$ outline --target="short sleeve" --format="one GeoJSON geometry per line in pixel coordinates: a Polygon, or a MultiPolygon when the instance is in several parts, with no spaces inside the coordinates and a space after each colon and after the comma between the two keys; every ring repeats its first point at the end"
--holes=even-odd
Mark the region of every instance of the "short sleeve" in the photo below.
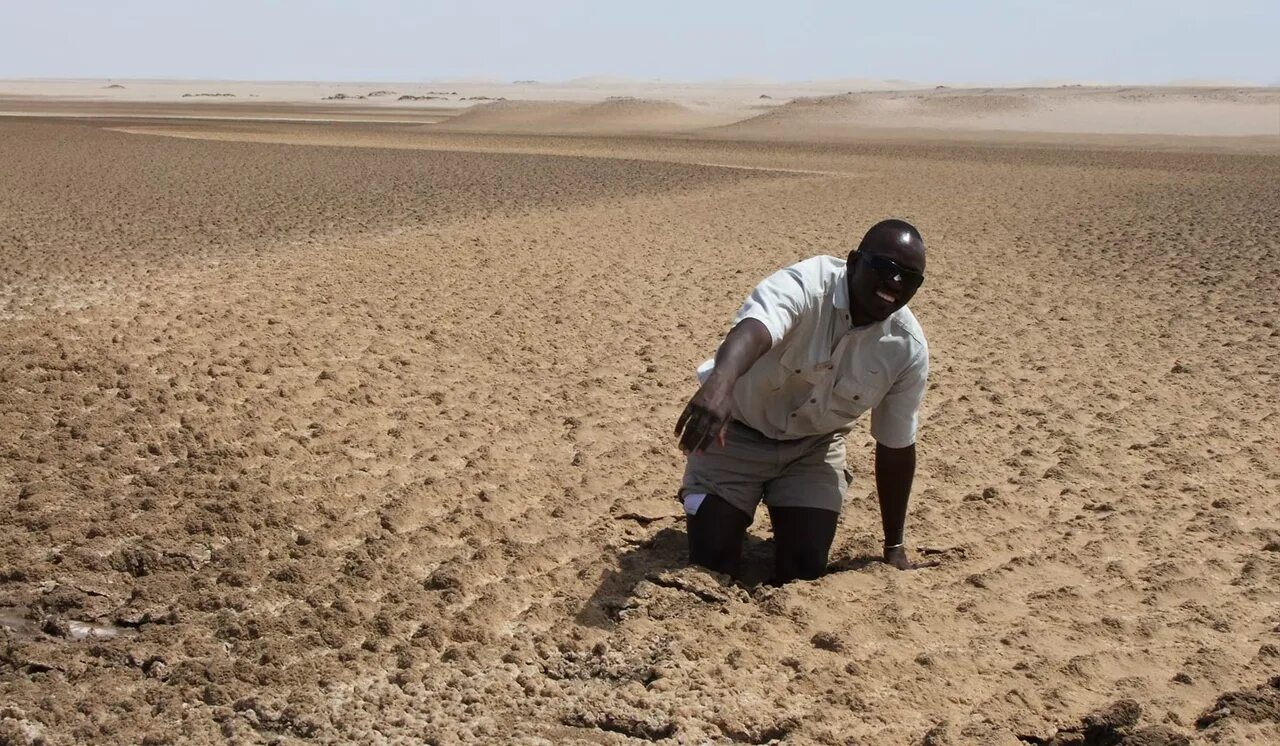
{"type": "Polygon", "coordinates": [[[919,410],[925,392],[929,368],[927,347],[922,347],[910,364],[897,378],[888,392],[872,410],[871,421],[871,433],[878,443],[890,448],[905,448],[915,443],[919,410]]]}
{"type": "Polygon", "coordinates": [[[733,321],[734,326],[749,318],[759,320],[769,331],[774,345],[780,342],[790,330],[794,328],[811,301],[812,294],[806,289],[800,265],[794,265],[778,271],[764,279],[753,291],[739,310],[733,321]]]}

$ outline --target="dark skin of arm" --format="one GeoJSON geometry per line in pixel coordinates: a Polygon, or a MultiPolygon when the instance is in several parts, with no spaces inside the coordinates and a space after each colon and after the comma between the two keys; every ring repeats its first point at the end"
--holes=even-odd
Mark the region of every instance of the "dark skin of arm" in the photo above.
{"type": "Polygon", "coordinates": [[[746,319],[733,327],[716,353],[714,370],[692,398],[678,420],[675,429],[682,451],[686,453],[703,451],[714,442],[723,444],[724,433],[732,414],[733,390],[737,381],[772,345],[771,334],[762,322],[755,319],[746,319]]]}
{"type": "Polygon", "coordinates": [[[914,444],[903,448],[891,448],[877,443],[875,451],[875,475],[885,543],[884,561],[897,569],[912,569],[916,567],[909,561],[904,546],[889,547],[903,544],[907,510],[916,464],[916,450],[914,444]]]}

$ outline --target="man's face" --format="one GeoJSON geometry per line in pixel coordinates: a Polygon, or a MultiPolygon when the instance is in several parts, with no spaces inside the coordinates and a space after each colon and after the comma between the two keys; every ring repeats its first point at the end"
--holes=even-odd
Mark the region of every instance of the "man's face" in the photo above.
{"type": "Polygon", "coordinates": [[[883,241],[872,247],[862,249],[851,255],[848,268],[850,303],[867,316],[877,321],[885,319],[907,304],[914,295],[923,279],[925,260],[923,246],[911,240],[909,234],[903,234],[899,240],[883,241]]]}

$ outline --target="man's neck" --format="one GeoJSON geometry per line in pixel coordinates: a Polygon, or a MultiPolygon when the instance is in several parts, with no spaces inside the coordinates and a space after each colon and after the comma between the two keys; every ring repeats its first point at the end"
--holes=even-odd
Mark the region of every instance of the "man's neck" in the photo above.
{"type": "Polygon", "coordinates": [[[862,327],[877,323],[877,320],[856,309],[852,309],[850,316],[851,325],[856,328],[862,327]]]}
{"type": "Polygon", "coordinates": [[[848,296],[850,317],[850,322],[853,327],[864,327],[877,321],[864,311],[856,302],[849,276],[847,274],[846,279],[846,291],[848,296]]]}

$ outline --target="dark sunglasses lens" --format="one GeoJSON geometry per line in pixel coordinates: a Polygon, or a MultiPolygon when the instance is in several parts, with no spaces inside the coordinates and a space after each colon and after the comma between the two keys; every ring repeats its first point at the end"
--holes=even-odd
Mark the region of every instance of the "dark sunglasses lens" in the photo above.
{"type": "Polygon", "coordinates": [[[870,267],[877,272],[883,281],[889,282],[896,281],[909,288],[916,289],[923,283],[924,278],[923,274],[902,267],[894,261],[882,256],[872,255],[868,257],[870,267]]]}

